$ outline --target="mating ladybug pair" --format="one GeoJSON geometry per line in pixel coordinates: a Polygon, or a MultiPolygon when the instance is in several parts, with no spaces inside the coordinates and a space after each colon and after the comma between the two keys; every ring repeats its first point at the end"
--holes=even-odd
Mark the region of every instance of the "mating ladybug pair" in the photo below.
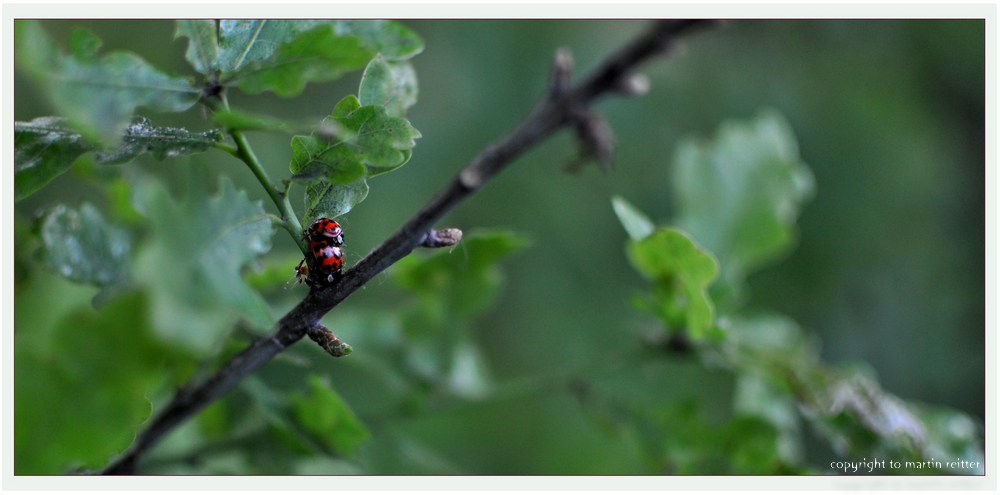
{"type": "Polygon", "coordinates": [[[343,231],[339,223],[328,218],[319,218],[312,223],[304,233],[303,238],[309,242],[309,252],[296,268],[296,277],[300,283],[308,277],[310,269],[318,272],[320,281],[324,275],[326,282],[332,282],[335,274],[342,270],[344,263],[343,251],[341,247],[344,242],[343,231]]]}

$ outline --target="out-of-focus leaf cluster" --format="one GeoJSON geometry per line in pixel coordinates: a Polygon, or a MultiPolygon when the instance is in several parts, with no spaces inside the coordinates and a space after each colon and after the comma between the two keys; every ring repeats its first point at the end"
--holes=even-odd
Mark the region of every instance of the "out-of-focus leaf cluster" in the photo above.
{"type": "MultiPolygon", "coordinates": [[[[981,440],[972,421],[961,413],[911,404],[883,390],[872,373],[822,363],[815,346],[794,321],[778,315],[744,314],[739,308],[747,299],[744,288],[746,275],[789,251],[795,240],[795,220],[814,187],[811,173],[798,157],[796,141],[787,123],[773,111],[762,112],[752,123],[725,123],[712,143],[700,143],[690,140],[681,143],[675,158],[673,184],[679,204],[675,225],[650,232],[651,222],[643,213],[619,197],[612,205],[631,238],[627,249],[634,268],[652,281],[651,294],[640,299],[640,307],[659,317],[668,336],[682,329],[705,364],[726,367],[738,376],[732,423],[749,421],[761,427],[740,426],[768,437],[761,443],[776,447],[770,456],[758,451],[751,459],[773,459],[762,464],[740,464],[738,454],[723,456],[734,465],[711,465],[711,460],[677,447],[677,430],[697,429],[695,423],[681,424],[678,414],[662,415],[659,423],[644,417],[640,434],[644,455],[666,471],[717,472],[777,472],[802,467],[799,454],[804,450],[800,419],[808,422],[836,453],[846,459],[875,458],[914,462],[957,457],[984,466],[981,440]],[[721,276],[706,296],[705,287],[715,279],[716,255],[721,276]],[[941,427],[948,420],[962,428],[941,427]],[[710,328],[715,339],[703,339],[710,328]],[[713,303],[721,312],[713,315],[713,303]]],[[[718,435],[707,433],[694,435],[709,445],[711,437],[725,440],[726,425],[718,435]]],[[[940,472],[975,472],[975,469],[944,470],[940,472]]],[[[740,444],[754,446],[755,441],[744,439],[740,444]]],[[[908,470],[882,467],[889,472],[908,470]]],[[[689,407],[686,417],[695,417],[689,407]]]]}

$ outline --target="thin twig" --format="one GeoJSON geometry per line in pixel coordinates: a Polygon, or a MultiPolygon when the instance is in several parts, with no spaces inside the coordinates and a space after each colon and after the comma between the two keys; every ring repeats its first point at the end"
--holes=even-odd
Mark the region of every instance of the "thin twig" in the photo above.
{"type": "Polygon", "coordinates": [[[184,387],[138,436],[129,451],[107,467],[101,474],[135,474],[139,459],[162,436],[221,396],[288,346],[298,341],[315,328],[322,317],[368,281],[427,241],[431,229],[436,222],[522,154],[562,127],[571,124],[574,116],[583,114],[591,102],[604,93],[614,92],[640,63],[667,50],[677,37],[710,22],[698,20],[657,21],[651,30],[636,39],[611,56],[589,77],[575,87],[565,88],[566,75],[558,68],[552,91],[524,121],[499,142],[487,148],[468,164],[446,188],[390,237],[345,273],[342,278],[330,285],[312,288],[303,300],[280,320],[273,336],[260,338],[234,357],[215,374],[196,387],[184,387]]]}

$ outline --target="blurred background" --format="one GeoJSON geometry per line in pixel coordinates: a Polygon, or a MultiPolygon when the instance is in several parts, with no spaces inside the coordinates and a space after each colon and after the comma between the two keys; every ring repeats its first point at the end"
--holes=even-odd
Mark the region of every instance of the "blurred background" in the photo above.
{"type": "MultiPolygon", "coordinates": [[[[816,194],[799,219],[799,246],[784,260],[750,277],[750,306],[785,313],[822,341],[822,358],[836,364],[862,362],[873,368],[886,390],[905,399],[950,406],[984,419],[984,166],[985,23],[977,20],[832,21],[736,21],[688,37],[669,59],[655,60],[643,68],[653,83],[649,95],[633,99],[609,98],[596,105],[617,134],[618,146],[614,169],[605,173],[592,165],[573,175],[563,171],[575,151],[572,137],[564,132],[528,153],[440,223],[439,227],[500,227],[528,236],[532,245],[504,262],[504,283],[498,304],[474,325],[473,336],[495,383],[508,384],[613,365],[612,355],[634,342],[648,319],[630,307],[629,296],[648,287],[623,256],[626,236],[611,208],[610,196],[621,195],[663,225],[675,214],[669,176],[677,140],[691,136],[710,138],[727,119],[749,120],[762,108],[775,108],[786,116],[798,139],[801,156],[816,175],[816,194]]],[[[426,41],[425,51],[413,59],[421,90],[408,119],[422,133],[409,163],[396,172],[371,180],[369,198],[342,219],[348,238],[347,264],[356,262],[421,207],[482,149],[500,138],[528,113],[546,89],[552,52],[565,45],[574,54],[579,75],[647,27],[645,21],[440,21],[404,21],[426,41]]],[[[522,393],[514,392],[383,425],[427,445],[462,471],[509,473],[629,472],[636,469],[621,446],[590,426],[567,386],[522,393]]],[[[47,21],[44,27],[65,48],[73,27],[86,26],[104,40],[104,50],[128,49],[167,71],[195,75],[184,60],[185,40],[174,40],[171,21],[47,21]]],[[[680,398],[693,393],[725,412],[734,390],[730,376],[683,361],[652,370],[609,372],[603,379],[626,395],[638,372],[660,380],[653,392],[680,398]]],[[[234,90],[229,96],[233,106],[304,122],[320,120],[344,95],[356,92],[359,72],[332,83],[310,85],[302,96],[288,101],[269,94],[251,97],[234,90]]],[[[102,194],[68,173],[15,207],[24,219],[55,202],[106,204],[102,194]]],[[[335,332],[345,315],[376,312],[404,301],[404,295],[381,275],[325,319],[335,332]]],[[[333,386],[363,419],[379,407],[361,373],[340,360],[326,363],[333,386]]],[[[212,176],[223,174],[274,210],[245,166],[223,153],[211,152],[189,159],[212,176]]],[[[250,134],[256,152],[275,179],[288,175],[288,135],[250,134]]],[[[16,74],[15,119],[21,121],[52,113],[26,79],[16,74]]],[[[154,123],[203,130],[210,126],[195,111],[155,116],[154,123]]],[[[273,252],[291,258],[296,248],[281,230],[273,238],[273,252]]],[[[373,460],[386,451],[378,435],[362,454],[373,460]]],[[[135,166],[170,177],[165,164],[152,161],[135,166]]],[[[402,468],[388,460],[367,462],[388,472],[402,468]]]]}

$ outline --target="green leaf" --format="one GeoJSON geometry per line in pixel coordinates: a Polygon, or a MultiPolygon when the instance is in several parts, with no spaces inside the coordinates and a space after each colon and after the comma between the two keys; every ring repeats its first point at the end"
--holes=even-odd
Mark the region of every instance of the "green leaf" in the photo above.
{"type": "Polygon", "coordinates": [[[71,41],[71,45],[74,57],[81,60],[92,60],[97,58],[97,55],[102,42],[96,35],[84,29],[75,29],[72,34],[71,41]]]}
{"type": "Polygon", "coordinates": [[[158,160],[184,155],[204,152],[213,148],[222,138],[222,134],[217,130],[212,130],[201,133],[194,133],[181,128],[157,127],[152,126],[148,120],[142,117],[135,117],[130,125],[126,128],[124,137],[120,146],[116,149],[98,151],[96,155],[98,163],[110,164],[127,163],[143,153],[149,153],[158,160]]]}
{"type": "Polygon", "coordinates": [[[242,318],[256,328],[269,328],[273,323],[269,309],[259,294],[252,290],[243,279],[240,271],[270,249],[270,239],[274,228],[260,201],[249,201],[245,192],[237,191],[228,178],[222,178],[217,195],[209,197],[198,185],[192,185],[187,197],[179,203],[175,203],[159,183],[150,179],[136,180],[133,200],[137,210],[152,221],[153,240],[138,257],[135,277],[151,289],[157,331],[165,338],[204,354],[209,352],[222,336],[228,333],[237,319],[242,318]]]}
{"type": "Polygon", "coordinates": [[[310,440],[303,432],[299,431],[290,415],[290,402],[287,396],[273,389],[257,376],[252,375],[245,378],[241,383],[241,389],[247,392],[254,400],[270,426],[272,435],[282,446],[286,447],[299,454],[307,454],[314,453],[317,449],[310,444],[310,440]]]}
{"type": "Polygon", "coordinates": [[[218,27],[219,55],[214,68],[220,71],[224,80],[247,70],[256,70],[256,65],[264,63],[273,57],[282,45],[293,41],[304,33],[311,30],[332,25],[334,21],[314,20],[221,20],[218,27]]]}
{"type": "Polygon", "coordinates": [[[292,158],[290,169],[293,173],[301,177],[311,178],[321,177],[335,184],[346,184],[365,177],[367,170],[363,162],[363,157],[348,144],[342,141],[333,141],[318,137],[310,136],[294,136],[291,142],[292,158]]]}
{"type": "Polygon", "coordinates": [[[100,42],[92,35],[74,35],[72,51],[76,56],[63,56],[36,21],[18,21],[16,25],[15,46],[20,68],[38,81],[61,115],[68,117],[82,129],[83,134],[96,141],[114,142],[122,133],[138,105],[162,112],[178,112],[186,110],[197,102],[200,92],[188,79],[167,74],[157,69],[133,53],[116,51],[99,58],[94,52],[100,42]]]}
{"type": "Polygon", "coordinates": [[[778,433],[775,442],[779,457],[786,463],[793,464],[804,458],[804,447],[797,405],[793,397],[784,390],[774,386],[772,382],[759,373],[742,373],[737,376],[736,392],[733,401],[734,413],[760,418],[774,427],[778,433]]]}
{"type": "Polygon", "coordinates": [[[612,206],[620,222],[633,241],[640,241],[649,235],[654,231],[655,227],[651,220],[642,212],[624,199],[615,195],[612,199],[612,206]]]}
{"type": "Polygon", "coordinates": [[[299,95],[308,82],[328,81],[338,78],[345,72],[360,69],[369,61],[373,54],[363,47],[360,39],[354,36],[342,36],[335,33],[332,25],[295,21],[222,21],[222,52],[220,56],[220,65],[223,72],[222,81],[226,83],[234,83],[247,93],[254,94],[270,90],[283,97],[299,95]],[[302,29],[311,26],[311,30],[302,29]]]}
{"type": "Polygon", "coordinates": [[[296,136],[292,139],[293,158],[290,165],[291,172],[309,179],[319,176],[337,184],[345,184],[361,177],[371,177],[394,170],[404,164],[410,157],[410,151],[415,145],[415,141],[421,134],[404,119],[389,116],[383,106],[362,106],[355,96],[347,96],[337,105],[329,118],[345,135],[340,137],[320,135],[296,136]]]}
{"type": "Polygon", "coordinates": [[[983,434],[983,425],[961,412],[940,406],[914,406],[913,408],[927,428],[928,434],[925,457],[950,461],[963,460],[967,462],[945,466],[944,472],[983,475],[985,471],[985,456],[982,442],[983,434]]]}
{"type": "Polygon", "coordinates": [[[763,111],[750,123],[729,122],[722,125],[712,143],[687,140],[680,144],[676,153],[673,182],[679,210],[676,225],[689,233],[705,248],[718,256],[722,270],[721,281],[713,292],[725,301],[741,302],[745,276],[760,266],[781,256],[791,249],[795,238],[795,223],[803,205],[813,193],[813,175],[799,157],[794,134],[782,116],[774,111],[763,111]]]}
{"type": "Polygon", "coordinates": [[[412,66],[408,63],[387,63],[381,55],[371,60],[366,68],[362,77],[358,95],[361,105],[379,105],[386,108],[388,115],[395,117],[404,117],[408,108],[415,105],[418,93],[416,74],[412,66]]]}
{"type": "Polygon", "coordinates": [[[221,20],[218,27],[219,55],[214,68],[218,69],[225,77],[238,73],[256,63],[263,62],[272,56],[281,44],[291,40],[304,30],[298,22],[282,20],[221,20]]]}
{"type": "Polygon", "coordinates": [[[400,350],[404,357],[391,360],[400,368],[401,376],[418,378],[415,387],[432,383],[435,389],[453,396],[472,399],[484,396],[489,389],[487,366],[472,341],[469,327],[475,317],[487,312],[496,304],[503,281],[500,260],[528,245],[527,239],[506,231],[483,231],[464,236],[460,244],[451,250],[439,249],[429,256],[413,254],[394,264],[391,274],[394,281],[417,298],[403,310],[401,322],[405,339],[400,350]]]}
{"type": "Polygon", "coordinates": [[[19,200],[32,194],[56,177],[67,171],[80,156],[89,151],[98,151],[95,157],[97,163],[106,164],[125,163],[146,152],[161,160],[170,157],[207,151],[221,139],[221,134],[215,130],[202,133],[192,133],[183,129],[152,126],[145,118],[135,117],[130,125],[126,127],[123,141],[115,148],[102,150],[96,145],[89,142],[71,127],[66,119],[57,117],[41,117],[28,122],[15,122],[15,199],[19,200]]]}
{"type": "Polygon", "coordinates": [[[41,117],[28,122],[15,122],[15,200],[19,200],[31,195],[56,177],[69,170],[76,159],[94,148],[84,140],[82,135],[72,131],[65,126],[65,120],[57,117],[41,117]]]}
{"type": "Polygon", "coordinates": [[[384,20],[339,20],[334,22],[336,32],[341,35],[352,35],[357,36],[362,40],[362,44],[373,53],[380,53],[386,59],[392,61],[400,61],[409,59],[423,51],[423,42],[417,34],[397,22],[384,20]]]}
{"type": "Polygon", "coordinates": [[[139,294],[132,294],[112,301],[100,311],[85,306],[54,321],[51,329],[18,327],[19,340],[22,332],[51,332],[50,345],[43,347],[18,345],[15,350],[15,400],[14,463],[16,474],[62,474],[73,468],[99,469],[130,445],[143,422],[151,415],[151,405],[146,397],[163,379],[163,368],[171,354],[151,339],[146,298],[139,294]]]}
{"type": "Polygon", "coordinates": [[[59,205],[51,209],[40,219],[39,228],[43,246],[40,252],[41,259],[50,267],[62,276],[73,281],[97,286],[109,290],[126,283],[129,277],[129,264],[132,244],[129,232],[108,224],[98,210],[89,203],[84,203],[78,211],[59,205]]]}
{"type": "Polygon", "coordinates": [[[775,447],[776,430],[759,418],[737,415],[724,424],[716,426],[705,420],[699,412],[698,404],[693,398],[675,403],[661,403],[645,404],[640,407],[629,404],[592,404],[607,422],[622,424],[651,470],[656,473],[669,474],[713,475],[726,474],[781,474],[793,472],[794,468],[781,460],[775,447]]]}
{"type": "Polygon", "coordinates": [[[271,436],[283,446],[299,454],[313,454],[320,453],[340,455],[351,455],[359,445],[370,439],[370,434],[342,399],[319,377],[311,375],[309,379],[310,389],[308,394],[292,393],[287,395],[270,386],[257,376],[248,376],[241,384],[241,388],[252,397],[269,424],[271,436]]]}
{"type": "Polygon", "coordinates": [[[669,330],[682,326],[694,341],[705,337],[714,325],[714,310],[712,302],[707,293],[707,287],[716,278],[718,267],[712,255],[701,249],[685,233],[665,227],[639,241],[630,241],[627,247],[628,259],[638,271],[654,283],[650,310],[662,318],[669,330]]]}
{"type": "Polygon", "coordinates": [[[325,123],[327,128],[332,128],[335,132],[316,132],[309,136],[295,136],[292,140],[293,157],[289,167],[296,179],[307,181],[305,198],[306,219],[321,216],[334,217],[344,214],[365,198],[368,192],[367,178],[394,170],[407,162],[411,155],[411,150],[420,134],[406,119],[389,116],[383,106],[363,106],[355,96],[347,96],[338,103],[325,123]]]}
{"type": "Polygon", "coordinates": [[[318,181],[310,183],[306,186],[305,203],[305,210],[304,219],[313,219],[322,217],[335,218],[348,212],[355,206],[365,199],[369,191],[366,179],[362,178],[353,182],[341,185],[324,181],[318,181]]]}
{"type": "Polygon", "coordinates": [[[413,128],[406,119],[389,116],[384,108],[379,106],[362,106],[348,115],[334,120],[355,133],[355,137],[349,142],[367,167],[367,177],[372,177],[395,170],[407,162],[410,157],[417,138],[421,137],[420,132],[413,128]]]}
{"type": "Polygon", "coordinates": [[[737,416],[727,423],[721,433],[722,450],[728,463],[732,467],[727,471],[736,474],[784,474],[787,470],[786,466],[787,462],[781,458],[778,446],[779,433],[775,427],[760,418],[752,416],[737,416]]]}
{"type": "Polygon", "coordinates": [[[199,73],[209,75],[215,68],[220,55],[219,51],[217,27],[215,21],[209,20],[189,20],[176,20],[175,39],[182,37],[187,37],[189,41],[185,57],[199,73]]]}
{"type": "Polygon", "coordinates": [[[294,418],[305,431],[319,439],[325,447],[339,455],[349,455],[355,452],[359,446],[369,440],[371,436],[369,432],[339,395],[319,377],[313,375],[309,376],[310,390],[309,395],[291,394],[292,411],[294,418]]]}
{"type": "Polygon", "coordinates": [[[345,118],[353,112],[357,110],[362,106],[358,98],[352,95],[348,95],[338,102],[331,114],[336,119],[345,118]]]}
{"type": "MultiPolygon", "coordinates": [[[[827,441],[835,452],[847,458],[883,458],[926,461],[932,457],[939,459],[960,457],[972,461],[981,458],[981,445],[975,423],[966,416],[956,413],[945,413],[951,423],[944,425],[935,411],[903,400],[882,389],[870,369],[863,367],[834,367],[821,362],[816,346],[791,319],[777,315],[759,315],[752,317],[728,317],[719,321],[730,337],[721,349],[726,361],[743,373],[752,373],[758,383],[754,398],[748,397],[748,391],[741,391],[737,404],[740,409],[762,417],[782,431],[794,430],[787,401],[793,398],[797,403],[793,411],[801,412],[819,436],[827,441]]],[[[963,472],[959,467],[939,472],[963,472]]]]}

